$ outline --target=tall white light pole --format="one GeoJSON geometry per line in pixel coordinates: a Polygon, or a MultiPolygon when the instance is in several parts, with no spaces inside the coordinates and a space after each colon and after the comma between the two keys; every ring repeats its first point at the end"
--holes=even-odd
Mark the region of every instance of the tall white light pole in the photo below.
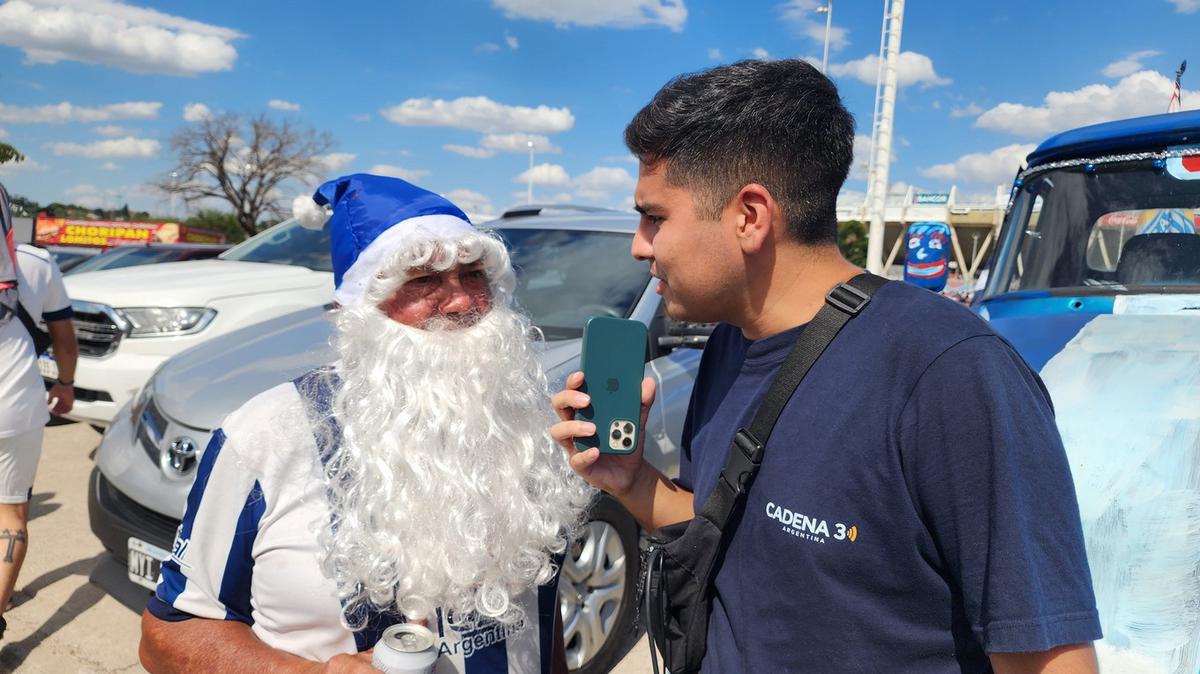
{"type": "Polygon", "coordinates": [[[824,39],[824,50],[822,64],[822,73],[827,75],[831,26],[833,8],[833,4],[832,0],[828,0],[826,4],[816,8],[816,13],[824,13],[827,15],[824,39]]]}
{"type": "Polygon", "coordinates": [[[877,274],[882,273],[885,226],[885,214],[891,146],[893,133],[893,121],[897,84],[904,0],[891,0],[889,9],[885,10],[886,26],[886,56],[883,67],[883,86],[878,125],[876,130],[869,190],[871,195],[867,258],[867,270],[877,274]]]}
{"type": "Polygon", "coordinates": [[[532,197],[533,193],[533,176],[534,146],[533,141],[527,141],[527,146],[529,150],[529,169],[527,175],[528,179],[527,184],[527,203],[532,205],[533,201],[532,197]]]}
{"type": "MultiPolygon", "coordinates": [[[[177,219],[176,210],[176,198],[177,194],[175,190],[173,189],[170,195],[170,214],[172,219],[177,219]]],[[[171,179],[172,187],[177,187],[179,174],[178,172],[173,170],[169,174],[171,179]]]]}

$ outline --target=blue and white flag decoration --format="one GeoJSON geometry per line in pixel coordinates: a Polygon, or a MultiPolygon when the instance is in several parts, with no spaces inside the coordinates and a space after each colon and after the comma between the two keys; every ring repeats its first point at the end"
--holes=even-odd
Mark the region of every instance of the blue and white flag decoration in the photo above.
{"type": "Polygon", "coordinates": [[[456,239],[477,232],[463,211],[443,197],[397,178],[366,174],[353,174],[329,181],[318,187],[311,198],[302,195],[293,200],[293,214],[302,226],[312,229],[329,228],[335,287],[334,299],[343,306],[355,304],[363,298],[371,279],[392,253],[419,241],[456,239]]]}
{"type": "Polygon", "coordinates": [[[904,280],[910,283],[934,291],[940,291],[946,286],[948,274],[947,260],[951,234],[949,227],[945,222],[918,222],[910,225],[906,232],[907,245],[904,268],[904,280]]]}

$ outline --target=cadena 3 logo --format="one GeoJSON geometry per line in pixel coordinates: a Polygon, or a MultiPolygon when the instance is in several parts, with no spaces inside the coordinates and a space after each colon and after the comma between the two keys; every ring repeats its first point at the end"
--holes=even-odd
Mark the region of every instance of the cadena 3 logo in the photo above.
{"type": "Polygon", "coordinates": [[[856,541],[859,533],[857,527],[853,525],[848,526],[839,522],[830,523],[823,519],[808,516],[777,505],[769,501],[766,506],[766,516],[781,523],[784,532],[802,539],[824,544],[829,539],[852,542],[856,541]]]}

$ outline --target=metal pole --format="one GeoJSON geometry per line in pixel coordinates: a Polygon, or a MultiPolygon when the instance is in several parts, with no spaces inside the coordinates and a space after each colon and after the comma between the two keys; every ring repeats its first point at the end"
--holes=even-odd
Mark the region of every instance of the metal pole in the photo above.
{"type": "Polygon", "coordinates": [[[885,214],[894,111],[897,83],[904,0],[891,0],[888,17],[887,51],[884,69],[884,81],[879,126],[876,134],[871,191],[870,225],[868,235],[867,267],[870,272],[882,274],[883,241],[885,230],[885,214]]]}
{"type": "Polygon", "coordinates": [[[527,146],[529,150],[529,169],[527,174],[528,178],[527,191],[527,204],[533,204],[532,194],[533,196],[533,177],[534,143],[531,141],[527,141],[527,146]]]}
{"type": "Polygon", "coordinates": [[[832,0],[827,0],[826,13],[827,17],[824,40],[824,51],[822,65],[822,73],[828,75],[828,70],[829,46],[833,8],[833,4],[832,0]]]}
{"type": "Polygon", "coordinates": [[[880,46],[878,51],[877,80],[872,113],[870,155],[868,159],[867,186],[867,191],[860,214],[860,219],[870,221],[870,211],[873,203],[872,192],[875,171],[874,166],[875,152],[880,115],[880,106],[883,78],[883,72],[886,50],[886,43],[888,19],[888,6],[889,0],[882,0],[882,13],[880,46]]]}

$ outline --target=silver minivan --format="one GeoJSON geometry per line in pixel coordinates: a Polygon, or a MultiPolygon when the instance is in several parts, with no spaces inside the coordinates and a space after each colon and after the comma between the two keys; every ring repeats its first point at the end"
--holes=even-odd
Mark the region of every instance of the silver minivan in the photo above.
{"type": "MultiPolygon", "coordinates": [[[[89,487],[89,515],[92,530],[112,554],[127,565],[130,581],[153,588],[161,559],[168,555],[203,448],[224,417],[254,395],[332,360],[330,307],[313,307],[239,329],[174,356],[163,364],[133,401],[117,413],[97,452],[89,487]]],[[[578,368],[583,324],[593,314],[640,320],[648,326],[646,374],[656,379],[659,393],[646,427],[646,457],[670,476],[678,472],[680,434],[700,356],[706,327],[675,323],[666,317],[647,264],[632,259],[629,252],[637,216],[593,209],[525,207],[484,226],[507,241],[518,278],[517,301],[544,336],[543,363],[556,386],[578,368]]],[[[611,498],[601,496],[581,537],[564,564],[559,592],[568,662],[572,671],[607,672],[623,656],[636,637],[636,597],[641,537],[636,521],[611,498]]]]}

